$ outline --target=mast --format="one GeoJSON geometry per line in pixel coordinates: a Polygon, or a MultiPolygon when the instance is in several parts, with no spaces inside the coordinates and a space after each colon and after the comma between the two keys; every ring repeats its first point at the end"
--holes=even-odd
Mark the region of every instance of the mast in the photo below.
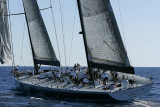
{"type": "MultiPolygon", "coordinates": [[[[79,34],[82,34],[83,35],[83,39],[85,48],[86,57],[89,71],[90,76],[91,74],[91,66],[89,62],[89,55],[87,49],[87,45],[86,34],[84,28],[84,21],[82,16],[82,12],[80,0],[77,0],[78,7],[80,19],[81,26],[82,30],[79,34]]],[[[92,76],[91,75],[91,77],[92,77],[92,76]]]]}
{"type": "Polygon", "coordinates": [[[31,36],[29,28],[28,21],[26,14],[25,7],[24,6],[24,2],[22,0],[23,4],[23,5],[25,16],[27,26],[29,38],[31,46],[32,54],[34,66],[35,72],[35,74],[38,74],[38,67],[34,58],[35,54],[34,55],[33,45],[31,40],[31,36]]]}

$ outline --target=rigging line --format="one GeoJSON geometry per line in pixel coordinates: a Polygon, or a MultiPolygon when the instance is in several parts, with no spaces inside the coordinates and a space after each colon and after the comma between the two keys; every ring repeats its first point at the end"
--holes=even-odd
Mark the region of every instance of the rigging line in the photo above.
{"type": "MultiPolygon", "coordinates": [[[[75,12],[74,16],[73,29],[72,34],[71,45],[70,50],[69,63],[70,66],[71,53],[72,54],[71,52],[72,50],[73,38],[73,36],[75,28],[75,24],[76,12],[77,7],[75,5],[75,12]]],[[[73,1],[74,1],[75,0],[73,0],[73,1]]]]}
{"type": "Polygon", "coordinates": [[[66,49],[65,44],[65,38],[64,25],[64,21],[63,12],[61,0],[59,0],[60,8],[61,22],[62,28],[63,42],[64,49],[65,61],[65,66],[67,66],[67,63],[66,60],[67,62],[66,57],[66,51],[65,47],[66,49]]]}
{"type": "MultiPolygon", "coordinates": [[[[28,43],[26,46],[28,46],[28,48],[30,51],[31,52],[27,52],[28,56],[28,59],[31,55],[33,58],[32,53],[32,49],[30,45],[30,41],[29,36],[27,37],[28,43]]],[[[29,62],[33,64],[31,65],[34,65],[34,61],[33,60],[29,62]]],[[[26,21],[25,23],[27,23],[26,21]]],[[[28,32],[27,33],[28,35],[28,32]]]]}
{"type": "MultiPolygon", "coordinates": [[[[31,63],[33,62],[26,59],[22,58],[23,60],[31,63]]],[[[14,55],[15,57],[20,58],[22,57],[17,56],[19,55],[14,55]]]]}
{"type": "MultiPolygon", "coordinates": [[[[26,13],[23,12],[21,13],[16,13],[5,15],[3,16],[13,16],[20,15],[24,15],[26,13]]],[[[41,11],[46,10],[51,8],[53,7],[50,7],[46,8],[40,9],[41,11]]]]}
{"type": "MultiPolygon", "coordinates": [[[[118,0],[118,3],[120,15],[121,22],[123,35],[124,41],[124,45],[126,53],[127,54],[128,54],[126,48],[125,35],[124,26],[122,17],[122,13],[121,8],[120,1],[118,0]]],[[[129,57],[128,58],[129,62],[130,60],[131,65],[133,65],[129,57]]]]}
{"type": "Polygon", "coordinates": [[[23,48],[23,44],[25,33],[24,35],[25,29],[25,22],[24,25],[23,36],[22,43],[21,52],[20,65],[21,65],[22,56],[23,52],[22,54],[23,48]]]}
{"type": "Polygon", "coordinates": [[[52,8],[52,6],[49,7],[41,9],[39,10],[46,10],[52,8]]]}
{"type": "Polygon", "coordinates": [[[59,58],[60,62],[60,66],[61,64],[61,59],[60,52],[58,39],[56,27],[54,16],[54,14],[52,6],[52,0],[50,0],[50,4],[52,17],[53,22],[54,26],[54,29],[56,37],[56,41],[58,49],[59,58]]]}
{"type": "Polygon", "coordinates": [[[78,6],[76,0],[73,0],[74,4],[77,6],[78,6]]]}
{"type": "Polygon", "coordinates": [[[125,46],[126,46],[125,39],[124,27],[123,23],[122,14],[120,3],[120,1],[118,0],[119,11],[120,13],[121,24],[122,26],[121,25],[122,29],[122,30],[124,41],[125,46]]]}
{"type": "MultiPolygon", "coordinates": [[[[22,65],[21,62],[22,61],[25,68],[24,60],[23,62],[22,56],[23,52],[22,54],[23,50],[23,43],[25,35],[25,21],[24,21],[22,16],[21,15],[21,19],[22,21],[24,26],[23,27],[23,34],[22,43],[21,52],[20,65],[22,65]]],[[[19,5],[19,8],[21,11],[20,4],[17,4],[19,5]]],[[[19,1],[18,3],[20,3],[19,1]]]]}
{"type": "Polygon", "coordinates": [[[9,14],[4,16],[10,16],[21,15],[25,14],[26,13],[17,13],[13,14],[9,14]]]}
{"type": "MultiPolygon", "coordinates": [[[[12,51],[11,49],[12,53],[13,60],[12,65],[12,69],[13,67],[14,66],[15,66],[14,56],[13,47],[13,36],[11,27],[12,25],[11,24],[11,20],[10,15],[8,19],[9,23],[9,30],[11,37],[11,45],[12,51]]],[[[9,5],[10,7],[9,2],[9,0],[8,1],[8,8],[7,6],[8,10],[9,15],[10,14],[10,10],[9,5]]]]}

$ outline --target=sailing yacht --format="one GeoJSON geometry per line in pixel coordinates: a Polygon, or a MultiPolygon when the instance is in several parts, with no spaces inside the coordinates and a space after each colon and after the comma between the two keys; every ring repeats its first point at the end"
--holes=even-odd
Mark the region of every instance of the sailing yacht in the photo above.
{"type": "MultiPolygon", "coordinates": [[[[153,82],[152,80],[142,77],[134,75],[134,68],[131,66],[121,37],[113,11],[109,0],[77,0],[77,4],[79,12],[80,20],[82,31],[80,32],[83,36],[84,43],[87,61],[88,67],[85,71],[89,76],[81,79],[88,82],[85,85],[73,83],[69,75],[71,73],[65,75],[57,80],[53,73],[60,72],[61,69],[66,70],[60,66],[60,63],[57,58],[53,48],[49,37],[42,17],[36,0],[22,0],[24,9],[24,13],[26,20],[30,42],[32,53],[34,65],[34,74],[29,73],[19,72],[16,70],[12,71],[14,72],[15,81],[17,86],[26,92],[37,92],[46,94],[51,95],[56,93],[56,94],[67,97],[100,98],[106,99],[111,98],[122,101],[136,98],[145,94],[151,89],[153,82]],[[102,77],[95,78],[91,78],[95,75],[94,71],[98,69],[97,73],[98,72],[102,72],[98,75],[100,75],[104,72],[108,75],[107,82],[104,86],[102,77]],[[41,65],[50,65],[59,67],[57,70],[41,71],[39,69],[41,65]],[[115,82],[115,77],[111,74],[118,72],[115,82]],[[53,76],[53,79],[48,78],[53,76]],[[105,87],[107,84],[107,88],[105,87]]],[[[0,17],[1,21],[0,25],[2,29],[0,29],[1,40],[0,53],[0,59],[1,63],[7,62],[12,59],[11,55],[12,53],[9,30],[8,26],[7,5],[6,0],[1,0],[0,4],[0,17]]]]}

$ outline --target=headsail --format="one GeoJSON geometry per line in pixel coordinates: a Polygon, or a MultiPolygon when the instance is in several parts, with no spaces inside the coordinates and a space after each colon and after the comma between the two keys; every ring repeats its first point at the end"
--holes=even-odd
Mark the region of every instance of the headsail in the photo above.
{"type": "Polygon", "coordinates": [[[109,1],[110,0],[77,0],[78,2],[80,13],[83,30],[83,34],[84,36],[87,54],[88,62],[89,66],[95,68],[93,67],[99,68],[112,70],[119,71],[123,72],[134,73],[134,71],[132,67],[130,67],[130,65],[129,60],[122,41],[120,34],[115,18],[111,5],[109,1]]]}
{"type": "Polygon", "coordinates": [[[8,20],[7,13],[8,15],[7,6],[6,0],[0,0],[0,62],[3,63],[1,64],[6,63],[12,60],[12,56],[11,45],[10,36],[9,29],[8,20]]]}
{"type": "Polygon", "coordinates": [[[58,66],[60,65],[58,60],[57,59],[54,51],[50,40],[43,20],[41,14],[36,0],[23,0],[24,9],[26,14],[27,24],[28,24],[29,32],[31,43],[33,53],[33,57],[36,64],[51,65],[58,66]]]}

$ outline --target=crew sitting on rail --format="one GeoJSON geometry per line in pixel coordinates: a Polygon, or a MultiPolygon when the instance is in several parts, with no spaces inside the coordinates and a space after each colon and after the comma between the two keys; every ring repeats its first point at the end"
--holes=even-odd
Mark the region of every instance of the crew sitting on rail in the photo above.
{"type": "Polygon", "coordinates": [[[55,76],[57,81],[59,81],[61,77],[61,73],[57,70],[55,71],[54,72],[54,76],[55,76]]]}
{"type": "Polygon", "coordinates": [[[127,80],[129,81],[129,85],[133,87],[135,86],[133,86],[135,82],[135,81],[131,79],[127,80]]]}
{"type": "Polygon", "coordinates": [[[18,64],[15,70],[16,71],[18,71],[18,64]]]}
{"type": "Polygon", "coordinates": [[[118,72],[112,71],[110,71],[112,77],[115,84],[118,80],[118,72]]]}
{"type": "Polygon", "coordinates": [[[13,73],[15,76],[20,77],[21,75],[19,71],[18,73],[18,64],[17,67],[14,69],[13,73]]]}
{"type": "Polygon", "coordinates": [[[118,80],[118,72],[115,72],[114,75],[114,82],[117,82],[118,80]]]}
{"type": "Polygon", "coordinates": [[[153,81],[153,77],[151,75],[150,80],[151,81],[153,81]]]}
{"type": "Polygon", "coordinates": [[[77,66],[78,65],[74,64],[73,68],[76,68],[77,66]]]}
{"type": "Polygon", "coordinates": [[[62,78],[63,77],[66,75],[66,69],[61,69],[62,78]]]}
{"type": "Polygon", "coordinates": [[[129,86],[129,82],[125,77],[125,75],[122,75],[121,86],[123,88],[128,88],[129,86]]]}
{"type": "Polygon", "coordinates": [[[82,83],[84,84],[82,85],[86,85],[84,86],[88,85],[89,82],[87,78],[84,78],[82,83]]]}
{"type": "Polygon", "coordinates": [[[77,69],[81,68],[80,64],[77,63],[76,65],[75,63],[73,69],[77,69]]]}
{"type": "Polygon", "coordinates": [[[107,72],[104,72],[101,76],[103,79],[103,85],[106,85],[106,82],[108,82],[108,77],[107,72]]]}
{"type": "Polygon", "coordinates": [[[71,71],[68,67],[66,70],[66,74],[72,73],[71,72],[71,71]]]}
{"type": "Polygon", "coordinates": [[[100,79],[101,75],[101,73],[99,69],[97,71],[98,79],[100,79]]]}

